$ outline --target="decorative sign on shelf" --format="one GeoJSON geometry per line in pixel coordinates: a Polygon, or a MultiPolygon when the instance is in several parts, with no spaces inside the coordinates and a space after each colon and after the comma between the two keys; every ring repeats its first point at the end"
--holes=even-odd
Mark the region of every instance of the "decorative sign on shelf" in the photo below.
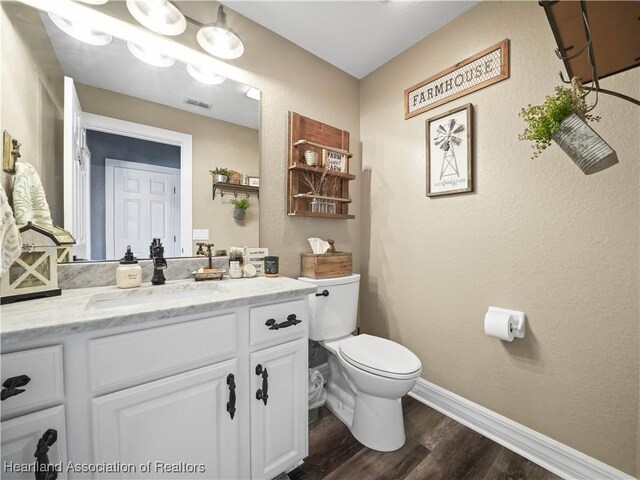
{"type": "Polygon", "coordinates": [[[509,78],[509,39],[505,40],[482,51],[431,77],[424,81],[405,90],[405,119],[407,119],[463,96],[509,78]]]}
{"type": "Polygon", "coordinates": [[[322,149],[323,159],[323,165],[326,169],[338,171],[344,173],[348,173],[348,165],[347,163],[348,159],[346,154],[326,149],[322,149]]]}

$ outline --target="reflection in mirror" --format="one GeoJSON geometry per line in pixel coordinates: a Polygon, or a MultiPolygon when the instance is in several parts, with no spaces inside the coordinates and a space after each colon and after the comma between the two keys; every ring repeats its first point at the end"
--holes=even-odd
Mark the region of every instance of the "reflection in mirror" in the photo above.
{"type": "MultiPolygon", "coordinates": [[[[210,171],[216,168],[229,169],[228,183],[259,185],[259,91],[244,85],[141,48],[114,37],[76,40],[64,21],[14,2],[2,2],[2,127],[21,140],[24,162],[32,163],[42,178],[54,222],[70,231],[77,241],[73,253],[76,260],[120,259],[130,244],[136,256],[147,259],[152,238],[162,238],[166,257],[195,255],[197,242],[215,243],[215,250],[227,250],[232,246],[259,246],[258,230],[259,214],[258,189],[218,184],[214,198],[210,171]],[[235,219],[231,200],[249,195],[250,206],[243,221],[235,219]]],[[[2,186],[10,190],[11,176],[3,172],[2,186]]]]}

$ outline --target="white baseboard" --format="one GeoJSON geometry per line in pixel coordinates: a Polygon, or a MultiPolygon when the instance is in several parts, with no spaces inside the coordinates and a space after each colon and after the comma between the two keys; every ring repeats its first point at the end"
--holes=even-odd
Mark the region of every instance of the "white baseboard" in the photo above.
{"type": "Polygon", "coordinates": [[[423,379],[419,379],[416,385],[409,394],[419,401],[498,443],[550,471],[566,479],[585,479],[602,480],[606,479],[625,480],[634,480],[631,476],[565,445],[464,398],[423,379]]]}

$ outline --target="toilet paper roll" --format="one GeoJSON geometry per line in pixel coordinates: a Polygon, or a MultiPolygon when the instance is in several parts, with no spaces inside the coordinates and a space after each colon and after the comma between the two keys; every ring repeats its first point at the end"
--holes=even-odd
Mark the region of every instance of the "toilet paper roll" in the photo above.
{"type": "Polygon", "coordinates": [[[504,341],[513,341],[514,335],[511,329],[511,324],[512,318],[509,313],[497,311],[488,311],[485,316],[484,323],[485,335],[496,337],[504,341]]]}

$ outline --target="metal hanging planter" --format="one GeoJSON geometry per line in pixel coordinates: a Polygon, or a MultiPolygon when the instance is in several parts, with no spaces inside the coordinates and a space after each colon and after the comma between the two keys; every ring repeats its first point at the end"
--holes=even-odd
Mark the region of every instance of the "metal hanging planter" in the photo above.
{"type": "Polygon", "coordinates": [[[574,162],[587,176],[598,172],[615,165],[618,161],[616,152],[582,119],[574,113],[563,120],[558,131],[551,137],[558,145],[574,162]]]}
{"type": "Polygon", "coordinates": [[[240,221],[244,220],[246,216],[246,209],[238,207],[234,207],[233,214],[233,218],[240,221]]]}

